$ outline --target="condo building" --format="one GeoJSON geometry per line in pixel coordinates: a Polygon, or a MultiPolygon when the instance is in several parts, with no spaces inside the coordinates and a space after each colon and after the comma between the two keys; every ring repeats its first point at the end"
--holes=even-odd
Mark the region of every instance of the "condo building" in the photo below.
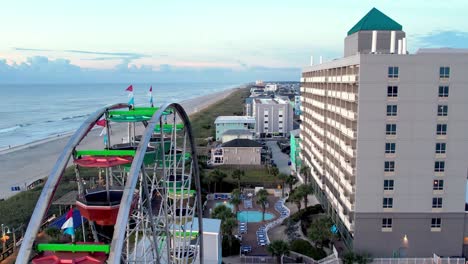
{"type": "Polygon", "coordinates": [[[414,55],[407,52],[405,32],[400,24],[374,8],[349,31],[345,41],[343,58],[306,67],[302,70],[301,87],[301,119],[300,144],[302,164],[310,167],[310,181],[316,188],[316,195],[336,224],[347,247],[356,252],[368,252],[374,257],[429,257],[433,255],[454,256],[468,255],[468,218],[465,209],[466,186],[468,166],[468,50],[454,49],[420,49],[414,55]]]}
{"type": "Polygon", "coordinates": [[[286,136],[293,127],[293,110],[291,104],[287,101],[280,98],[272,98],[268,99],[264,98],[254,98],[252,101],[252,112],[256,122],[255,129],[257,136],[262,138],[265,137],[277,136],[282,137],[286,136]]]}

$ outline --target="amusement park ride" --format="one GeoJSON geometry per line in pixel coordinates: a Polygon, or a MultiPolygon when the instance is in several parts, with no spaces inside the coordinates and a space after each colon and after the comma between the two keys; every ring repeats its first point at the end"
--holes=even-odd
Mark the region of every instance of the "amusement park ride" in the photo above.
{"type": "Polygon", "coordinates": [[[97,111],[86,120],[70,139],[55,165],[46,182],[28,226],[16,262],[41,264],[56,263],[192,263],[203,263],[203,236],[200,182],[197,158],[190,124],[187,114],[180,105],[175,103],[157,107],[135,107],[125,104],[118,104],[107,106],[97,111]],[[58,244],[36,242],[42,220],[46,217],[57,187],[63,183],[62,176],[71,159],[75,167],[78,195],[75,206],[86,220],[93,237],[92,242],[74,241],[70,243],[58,244]],[[81,149],[80,143],[96,124],[104,124],[107,136],[104,149],[81,149]],[[98,168],[100,181],[97,187],[90,188],[88,184],[83,184],[84,179],[80,175],[81,168],[98,168]],[[110,130],[113,123],[128,123],[128,139],[126,143],[116,142],[110,130]],[[144,125],[144,134],[136,135],[135,125],[144,125]]]}

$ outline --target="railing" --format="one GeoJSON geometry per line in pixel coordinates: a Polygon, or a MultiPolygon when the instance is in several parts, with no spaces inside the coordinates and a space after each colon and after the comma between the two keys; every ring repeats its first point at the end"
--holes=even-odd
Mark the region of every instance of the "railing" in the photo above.
{"type": "Polygon", "coordinates": [[[464,264],[465,262],[465,258],[443,258],[436,257],[432,258],[374,258],[372,262],[374,264],[464,264]]]}

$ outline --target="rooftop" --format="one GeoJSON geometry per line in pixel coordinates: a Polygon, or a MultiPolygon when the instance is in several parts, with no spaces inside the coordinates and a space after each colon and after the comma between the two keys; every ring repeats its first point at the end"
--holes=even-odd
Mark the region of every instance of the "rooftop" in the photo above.
{"type": "Polygon", "coordinates": [[[287,104],[288,102],[280,98],[271,99],[267,98],[257,98],[253,101],[258,104],[287,104]]]}
{"type": "MultiPolygon", "coordinates": [[[[202,218],[203,220],[203,233],[206,234],[206,233],[219,234],[221,231],[221,220],[217,219],[206,218],[202,218]]],[[[198,218],[196,217],[194,217],[192,222],[193,223],[192,230],[194,231],[198,231],[198,218]]],[[[192,224],[191,223],[187,223],[186,226],[190,226],[192,224]]]]}
{"type": "Polygon", "coordinates": [[[246,129],[230,129],[232,130],[228,130],[223,133],[223,136],[228,135],[252,135],[252,132],[246,129]]]}
{"type": "Polygon", "coordinates": [[[262,145],[261,143],[248,139],[235,139],[233,140],[232,140],[222,144],[221,147],[260,147],[261,149],[262,145]]]}
{"type": "Polygon", "coordinates": [[[214,123],[216,124],[221,123],[255,123],[255,118],[251,116],[218,116],[215,121],[214,123]]]}
{"type": "Polygon", "coordinates": [[[372,8],[360,21],[349,30],[347,34],[348,36],[357,32],[360,31],[383,30],[388,31],[402,31],[402,25],[398,23],[377,9],[376,8],[372,8]]]}

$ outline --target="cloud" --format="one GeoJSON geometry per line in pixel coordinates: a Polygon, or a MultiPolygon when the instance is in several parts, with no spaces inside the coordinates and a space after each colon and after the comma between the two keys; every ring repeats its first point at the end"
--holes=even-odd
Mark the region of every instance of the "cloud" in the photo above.
{"type": "Polygon", "coordinates": [[[40,49],[30,48],[26,48],[14,47],[13,49],[17,51],[29,51],[44,52],[49,52],[54,50],[44,49],[40,49]]]}
{"type": "Polygon", "coordinates": [[[184,67],[168,64],[163,64],[156,66],[131,64],[129,59],[124,59],[124,62],[112,69],[98,69],[82,68],[73,64],[68,59],[50,59],[44,56],[35,56],[27,58],[23,63],[8,65],[5,59],[0,59],[0,83],[7,83],[105,83],[128,82],[132,83],[141,82],[233,82],[241,83],[250,82],[259,79],[275,81],[294,81],[300,79],[300,68],[278,68],[247,66],[235,69],[228,67],[184,67]]]}
{"type": "Polygon", "coordinates": [[[452,30],[445,31],[441,30],[439,31],[434,31],[427,34],[415,35],[413,36],[414,40],[418,43],[420,47],[424,48],[439,47],[462,48],[468,48],[468,32],[452,30]]]}

